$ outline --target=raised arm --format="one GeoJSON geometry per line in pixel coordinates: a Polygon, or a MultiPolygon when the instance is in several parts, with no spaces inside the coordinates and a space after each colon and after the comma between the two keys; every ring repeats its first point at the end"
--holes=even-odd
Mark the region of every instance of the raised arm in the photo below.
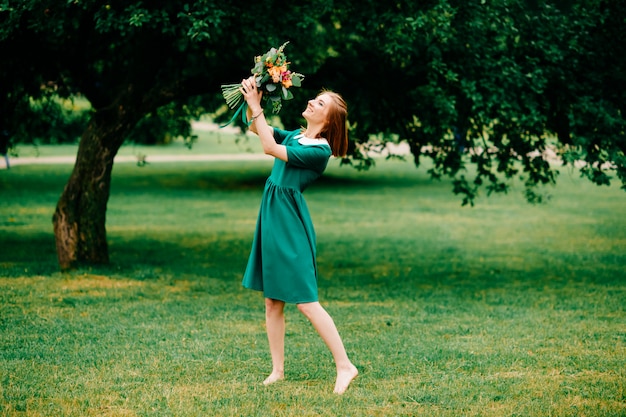
{"type": "Polygon", "coordinates": [[[257,89],[255,77],[253,76],[242,81],[242,93],[248,105],[247,115],[249,120],[252,120],[250,130],[259,136],[265,154],[278,158],[284,161],[288,160],[286,146],[276,143],[273,134],[273,128],[269,126],[265,118],[261,104],[262,93],[257,89]]]}
{"type": "MultiPolygon", "coordinates": [[[[258,135],[257,127],[253,120],[253,123],[249,126],[249,130],[254,133],[258,135]]],[[[251,107],[247,107],[247,120],[249,120],[253,117],[253,113],[250,108],[251,107]]],[[[268,125],[269,130],[273,137],[273,133],[274,128],[273,127],[268,125]]]]}

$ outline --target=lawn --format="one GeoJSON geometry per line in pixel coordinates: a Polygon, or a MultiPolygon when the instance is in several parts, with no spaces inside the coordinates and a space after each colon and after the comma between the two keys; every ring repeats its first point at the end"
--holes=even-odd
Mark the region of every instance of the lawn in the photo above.
{"type": "MultiPolygon", "coordinates": [[[[264,180],[272,166],[270,161],[235,162],[231,161],[150,163],[143,168],[131,163],[115,164],[107,218],[111,266],[59,273],[56,263],[51,217],[72,165],[21,165],[0,172],[0,416],[608,416],[626,416],[626,193],[615,186],[601,188],[579,179],[577,174],[564,169],[546,204],[532,206],[524,201],[522,187],[515,184],[510,194],[480,198],[474,208],[462,207],[447,181],[433,181],[409,163],[380,160],[372,171],[358,172],[333,160],[325,176],[304,193],[317,228],[320,300],[333,317],[360,375],[344,396],[333,395],[334,373],[332,360],[322,341],[293,305],[287,308],[286,381],[265,388],[260,383],[271,369],[264,324],[262,295],[243,289],[240,284],[252,238],[264,180]]],[[[206,134],[192,152],[246,152],[256,144],[235,143],[234,136],[206,134]]],[[[41,146],[40,155],[64,153],[41,146]]]]}

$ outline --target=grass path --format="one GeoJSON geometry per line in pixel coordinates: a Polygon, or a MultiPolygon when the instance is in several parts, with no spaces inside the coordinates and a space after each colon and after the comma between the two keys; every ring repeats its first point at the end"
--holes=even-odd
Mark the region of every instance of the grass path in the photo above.
{"type": "MultiPolygon", "coordinates": [[[[180,161],[185,162],[207,162],[224,160],[239,161],[250,161],[267,159],[257,142],[250,140],[250,135],[239,134],[237,130],[230,127],[221,130],[213,124],[202,122],[193,123],[194,134],[198,135],[198,140],[190,150],[182,142],[176,141],[165,146],[147,146],[127,144],[121,147],[115,159],[115,163],[152,163],[180,161]]],[[[38,164],[74,164],[77,151],[77,145],[45,145],[41,146],[21,145],[17,147],[15,155],[9,155],[9,166],[14,166],[38,164]]],[[[0,170],[8,168],[5,158],[0,158],[0,170]]]]}

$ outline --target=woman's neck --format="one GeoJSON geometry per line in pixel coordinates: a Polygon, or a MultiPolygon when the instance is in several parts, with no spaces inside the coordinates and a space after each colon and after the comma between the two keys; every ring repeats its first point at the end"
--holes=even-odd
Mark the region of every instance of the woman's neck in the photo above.
{"type": "Polygon", "coordinates": [[[303,135],[309,138],[313,138],[317,139],[320,138],[320,134],[322,130],[323,126],[319,125],[307,125],[306,129],[304,130],[303,135]]]}

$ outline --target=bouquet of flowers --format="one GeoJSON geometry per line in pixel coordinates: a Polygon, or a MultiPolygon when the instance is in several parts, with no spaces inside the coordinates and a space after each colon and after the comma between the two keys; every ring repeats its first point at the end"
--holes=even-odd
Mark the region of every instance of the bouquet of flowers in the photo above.
{"type": "MultiPolygon", "coordinates": [[[[263,100],[266,104],[271,103],[272,113],[277,114],[282,109],[282,100],[289,100],[293,98],[293,94],[289,89],[292,87],[300,87],[305,75],[289,70],[289,63],[283,49],[289,42],[287,41],[277,49],[273,47],[263,55],[255,57],[255,65],[250,71],[255,77],[257,88],[263,91],[263,100]]],[[[240,90],[242,86],[240,82],[236,84],[226,84],[221,86],[223,96],[229,108],[237,111],[230,121],[222,127],[226,126],[234,121],[239,113],[242,113],[242,121],[247,124],[249,123],[246,119],[246,113],[247,105],[240,90]]]]}

